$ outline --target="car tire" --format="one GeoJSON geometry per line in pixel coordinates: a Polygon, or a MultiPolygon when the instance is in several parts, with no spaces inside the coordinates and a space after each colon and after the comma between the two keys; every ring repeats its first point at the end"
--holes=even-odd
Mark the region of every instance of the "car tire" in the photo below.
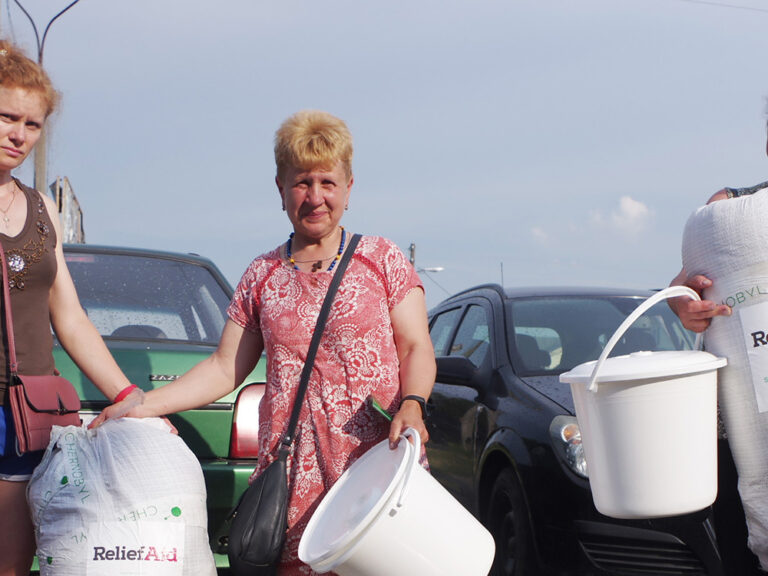
{"type": "Polygon", "coordinates": [[[500,472],[493,485],[487,509],[486,524],[494,538],[496,550],[490,576],[536,576],[538,572],[536,565],[531,532],[525,504],[519,484],[512,469],[507,468],[500,472]]]}

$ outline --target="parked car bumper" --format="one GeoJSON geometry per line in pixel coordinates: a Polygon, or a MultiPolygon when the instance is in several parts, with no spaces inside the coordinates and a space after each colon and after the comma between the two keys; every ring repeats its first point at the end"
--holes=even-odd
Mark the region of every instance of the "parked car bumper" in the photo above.
{"type": "Polygon", "coordinates": [[[201,464],[206,482],[208,507],[209,537],[214,554],[226,556],[228,527],[227,520],[233,508],[233,502],[237,502],[240,495],[247,488],[249,479],[257,463],[256,460],[249,461],[215,460],[202,460],[201,464]]]}
{"type": "MultiPolygon", "coordinates": [[[[550,478],[551,488],[545,492],[550,496],[545,499],[540,489],[529,495],[529,503],[536,507],[538,522],[532,527],[538,535],[540,563],[548,574],[572,574],[575,566],[579,567],[578,574],[623,576],[694,575],[723,576],[724,572],[715,534],[712,507],[685,515],[650,519],[613,519],[598,512],[594,505],[589,482],[569,472],[555,480],[550,478]]],[[[540,469],[534,473],[530,470],[534,475],[527,478],[526,486],[541,486],[545,481],[540,469]]]]}
{"type": "Polygon", "coordinates": [[[605,574],[650,575],[677,575],[706,574],[711,576],[722,575],[722,567],[709,511],[705,510],[698,513],[683,516],[637,522],[637,525],[619,524],[601,521],[576,520],[576,536],[581,552],[591,566],[605,574]]]}

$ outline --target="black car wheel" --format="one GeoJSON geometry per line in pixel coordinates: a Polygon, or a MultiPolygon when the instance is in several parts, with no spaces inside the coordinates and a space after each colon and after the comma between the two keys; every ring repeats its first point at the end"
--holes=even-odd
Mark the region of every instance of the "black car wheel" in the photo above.
{"type": "Polygon", "coordinates": [[[519,485],[512,470],[506,468],[497,477],[492,488],[487,515],[487,524],[495,540],[496,549],[491,576],[535,576],[537,572],[532,544],[532,536],[527,518],[526,508],[519,485]]]}

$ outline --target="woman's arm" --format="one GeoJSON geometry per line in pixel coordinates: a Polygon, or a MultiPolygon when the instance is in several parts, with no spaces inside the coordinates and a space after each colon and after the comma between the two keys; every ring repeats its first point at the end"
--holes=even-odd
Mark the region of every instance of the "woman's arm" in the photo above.
{"type": "Polygon", "coordinates": [[[90,427],[96,427],[110,418],[116,418],[126,415],[134,417],[145,417],[162,416],[202,406],[214,401],[229,393],[242,383],[255,367],[262,353],[263,344],[260,336],[243,328],[230,319],[226,324],[216,351],[173,382],[146,393],[143,404],[134,408],[128,399],[123,402],[109,406],[94,420],[90,427]]]}
{"type": "Polygon", "coordinates": [[[50,198],[41,194],[45,203],[56,233],[57,239],[55,254],[57,265],[57,272],[49,294],[50,317],[53,328],[60,343],[81,370],[109,400],[113,400],[119,392],[131,384],[118,366],[97,330],[88,318],[80,303],[64,257],[61,240],[62,236],[56,206],[50,198]]]}
{"type": "MultiPolygon", "coordinates": [[[[390,314],[400,366],[400,378],[401,398],[410,395],[417,395],[427,399],[431,392],[436,377],[436,367],[433,347],[429,333],[425,298],[422,289],[412,289],[402,301],[391,310],[390,314]]],[[[412,427],[418,431],[423,442],[427,441],[429,436],[423,420],[421,407],[415,400],[405,400],[391,423],[389,438],[391,445],[396,446],[400,433],[407,427],[412,427]]]]}

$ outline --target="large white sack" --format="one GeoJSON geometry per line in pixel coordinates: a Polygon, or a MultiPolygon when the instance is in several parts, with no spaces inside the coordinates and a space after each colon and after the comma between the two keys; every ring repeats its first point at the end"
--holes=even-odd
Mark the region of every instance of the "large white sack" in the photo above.
{"type": "Polygon", "coordinates": [[[121,576],[125,575],[180,576],[215,576],[216,570],[207,535],[206,491],[201,468],[195,456],[178,436],[172,434],[162,419],[124,419],[108,421],[94,431],[82,427],[54,427],[51,441],[41,463],[34,472],[28,486],[27,495],[33,517],[37,542],[37,554],[42,576],[121,576]]]}
{"type": "Polygon", "coordinates": [[[729,364],[718,373],[718,394],[721,411],[739,477],[739,490],[748,524],[750,549],[759,557],[763,569],[768,569],[768,344],[768,225],[768,189],[748,196],[715,202],[699,209],[690,216],[684,231],[682,255],[687,274],[703,274],[713,280],[713,286],[704,292],[704,298],[732,306],[733,316],[714,318],[704,337],[705,348],[717,356],[727,357],[729,364]]]}

